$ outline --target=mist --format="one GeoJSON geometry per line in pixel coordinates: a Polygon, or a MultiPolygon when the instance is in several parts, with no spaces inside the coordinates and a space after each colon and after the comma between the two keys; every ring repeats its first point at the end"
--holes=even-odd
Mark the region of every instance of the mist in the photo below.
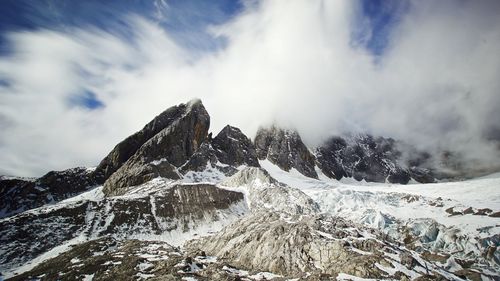
{"type": "Polygon", "coordinates": [[[85,26],[63,31],[44,28],[28,31],[12,31],[4,35],[12,51],[0,57],[0,174],[38,176],[47,172],[77,166],[95,166],[120,141],[137,130],[168,107],[196,98],[201,98],[211,116],[211,131],[216,133],[227,124],[238,127],[252,139],[259,126],[274,124],[297,129],[307,144],[317,146],[330,136],[348,133],[366,133],[398,139],[428,151],[453,150],[459,152],[474,165],[499,165],[500,99],[500,6],[499,1],[408,1],[407,9],[401,9],[387,36],[387,44],[380,53],[374,53],[365,44],[375,33],[357,1],[245,1],[242,11],[223,23],[206,27],[206,34],[224,45],[213,49],[213,42],[207,42],[207,48],[193,48],[179,43],[178,36],[144,16],[131,14],[123,18],[129,33],[125,36],[117,31],[85,26]]]}

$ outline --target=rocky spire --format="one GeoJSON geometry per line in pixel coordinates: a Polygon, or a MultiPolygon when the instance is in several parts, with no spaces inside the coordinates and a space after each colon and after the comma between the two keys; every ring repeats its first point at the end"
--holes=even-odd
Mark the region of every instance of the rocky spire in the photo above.
{"type": "Polygon", "coordinates": [[[212,145],[219,160],[223,163],[237,167],[244,164],[249,166],[258,167],[260,166],[258,162],[256,150],[250,139],[245,135],[238,128],[226,125],[212,141],[212,145]]]}
{"type": "Polygon", "coordinates": [[[293,168],[308,177],[317,178],[318,176],[314,168],[315,166],[315,157],[309,150],[302,141],[300,136],[296,131],[279,128],[275,126],[272,126],[268,128],[260,128],[258,131],[254,141],[258,157],[262,160],[267,159],[284,170],[288,171],[293,168]]]}
{"type": "Polygon", "coordinates": [[[130,136],[115,146],[113,150],[101,161],[96,170],[96,174],[99,174],[104,181],[108,178],[116,171],[130,158],[138,151],[140,147],[160,132],[171,125],[185,114],[188,107],[195,110],[200,110],[204,112],[208,119],[208,114],[205,110],[200,100],[196,99],[184,104],[176,105],[169,108],[157,116],[141,130],[130,136]]]}
{"type": "Polygon", "coordinates": [[[179,178],[176,168],[184,164],[200,146],[207,137],[210,120],[209,115],[200,100],[193,100],[186,104],[181,104],[168,109],[147,125],[144,129],[123,141],[103,161],[99,167],[107,174],[117,169],[106,181],[104,185],[104,192],[108,195],[117,195],[126,192],[126,187],[137,185],[148,181],[158,176],[173,178],[179,178]]]}
{"type": "Polygon", "coordinates": [[[240,129],[227,125],[219,132],[215,138],[209,138],[204,142],[200,148],[182,168],[180,172],[185,173],[189,171],[202,171],[206,168],[208,164],[215,166],[223,173],[228,176],[232,175],[237,172],[236,166],[244,165],[254,167],[260,167],[254,145],[248,137],[242,133],[240,129]]]}

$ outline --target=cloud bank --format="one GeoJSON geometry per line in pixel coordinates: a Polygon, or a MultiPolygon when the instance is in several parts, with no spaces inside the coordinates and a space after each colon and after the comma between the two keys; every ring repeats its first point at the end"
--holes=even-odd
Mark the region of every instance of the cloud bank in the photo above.
{"type": "Polygon", "coordinates": [[[357,1],[248,1],[241,12],[225,23],[207,27],[207,32],[215,40],[224,41],[224,47],[204,51],[188,48],[178,43],[171,33],[145,17],[130,15],[123,19],[130,33],[112,32],[93,27],[83,27],[62,31],[45,29],[11,32],[4,35],[12,51],[0,60],[0,174],[38,176],[50,170],[82,165],[94,166],[118,142],[139,129],[155,116],[170,106],[198,97],[202,99],[212,118],[211,130],[216,133],[228,123],[241,128],[248,136],[253,136],[259,126],[274,123],[296,128],[310,145],[317,145],[328,136],[351,132],[390,136],[429,150],[449,148],[459,151],[473,162],[489,165],[499,162],[497,141],[500,137],[500,5],[497,1],[410,1],[392,28],[383,52],[375,54],[363,44],[376,34],[357,1]]]}

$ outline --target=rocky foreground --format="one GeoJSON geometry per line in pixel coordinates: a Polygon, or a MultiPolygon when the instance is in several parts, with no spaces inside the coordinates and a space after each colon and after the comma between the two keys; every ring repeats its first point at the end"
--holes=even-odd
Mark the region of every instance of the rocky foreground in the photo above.
{"type": "Polygon", "coordinates": [[[199,100],[168,109],[138,132],[117,145],[96,169],[79,168],[50,173],[39,179],[1,178],[2,217],[0,221],[0,271],[6,280],[399,280],[500,280],[500,176],[461,182],[399,185],[410,182],[435,182],[441,174],[425,165],[428,156],[416,155],[412,167],[402,161],[394,141],[382,138],[363,137],[351,139],[334,138],[317,149],[308,149],[295,131],[274,127],[261,129],[253,142],[237,128],[227,126],[214,137],[208,133],[210,117],[199,100]]]}

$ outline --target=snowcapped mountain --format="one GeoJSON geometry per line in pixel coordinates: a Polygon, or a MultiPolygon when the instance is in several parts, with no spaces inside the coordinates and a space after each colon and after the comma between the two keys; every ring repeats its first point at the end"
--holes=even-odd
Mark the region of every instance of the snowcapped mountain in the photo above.
{"type": "Polygon", "coordinates": [[[333,137],[318,148],[307,148],[297,131],[276,127],[260,128],[253,142],[236,127],[227,126],[213,138],[209,131],[210,118],[201,101],[194,100],[165,110],[140,131],[118,144],[95,169],[77,168],[59,172],[51,172],[39,179],[0,178],[2,217],[0,221],[0,271],[6,280],[471,280],[500,280],[500,174],[458,182],[438,182],[438,173],[427,165],[425,154],[415,152],[411,160],[403,160],[396,140],[369,136],[333,137]]]}

